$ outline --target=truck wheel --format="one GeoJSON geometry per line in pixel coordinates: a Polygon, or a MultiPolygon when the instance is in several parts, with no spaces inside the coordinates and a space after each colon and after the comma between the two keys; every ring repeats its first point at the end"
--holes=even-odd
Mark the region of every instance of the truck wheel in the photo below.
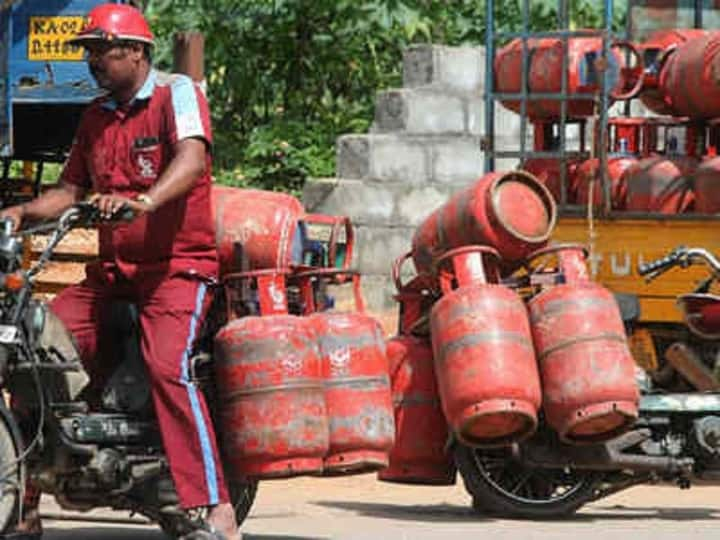
{"type": "Polygon", "coordinates": [[[572,514],[585,504],[595,499],[596,487],[598,479],[595,473],[581,471],[528,468],[514,461],[507,450],[480,450],[457,444],[455,450],[455,458],[467,491],[473,498],[473,508],[480,513],[491,514],[513,518],[538,519],[551,519],[572,514]]]}

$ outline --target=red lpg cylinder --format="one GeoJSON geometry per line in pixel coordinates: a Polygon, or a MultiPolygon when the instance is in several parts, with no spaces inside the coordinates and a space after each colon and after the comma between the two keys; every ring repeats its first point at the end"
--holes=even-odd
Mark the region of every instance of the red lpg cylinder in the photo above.
{"type": "Polygon", "coordinates": [[[504,445],[523,439],[534,432],[537,422],[536,415],[540,405],[540,386],[526,309],[520,298],[511,290],[498,284],[484,284],[459,288],[439,300],[433,308],[431,315],[431,331],[438,385],[445,415],[460,441],[471,446],[485,446],[504,445]]]}
{"type": "Polygon", "coordinates": [[[698,164],[698,159],[685,156],[665,156],[659,155],[644,158],[628,168],[624,173],[622,179],[626,187],[626,200],[625,209],[631,211],[659,212],[665,214],[677,214],[687,211],[693,203],[694,195],[691,188],[690,178],[698,164]]]}
{"type": "MultiPolygon", "coordinates": [[[[531,158],[524,161],[521,168],[535,176],[542,184],[546,186],[556,201],[561,202],[562,184],[561,171],[562,163],[559,159],[551,158],[531,158]]],[[[577,174],[578,168],[583,161],[580,159],[568,159],[566,162],[566,203],[574,203],[577,186],[577,174]]]]}
{"type": "MultiPolygon", "coordinates": [[[[623,175],[625,171],[638,162],[638,158],[628,154],[608,154],[607,165],[607,178],[610,183],[611,209],[624,209],[626,197],[626,186],[623,175]]],[[[599,161],[596,157],[584,162],[577,170],[577,188],[576,203],[586,206],[589,202],[591,181],[595,178],[593,192],[593,206],[601,206],[603,201],[601,180],[598,174],[599,161]]]]}
{"type": "Polygon", "coordinates": [[[674,116],[684,116],[694,119],[708,119],[720,116],[720,88],[717,83],[716,73],[720,68],[720,32],[711,32],[703,36],[691,38],[680,44],[668,54],[659,74],[656,89],[664,104],[663,111],[674,116]]]}
{"type": "MultiPolygon", "coordinates": [[[[563,41],[559,38],[527,39],[528,62],[527,83],[530,92],[539,93],[557,93],[561,91],[563,52],[563,41]]],[[[568,56],[567,93],[592,94],[599,91],[599,79],[595,74],[594,60],[602,54],[602,39],[594,37],[568,38],[568,56]]],[[[494,61],[495,91],[501,93],[521,93],[523,57],[522,40],[516,39],[497,51],[494,61]]],[[[560,100],[529,100],[527,104],[526,114],[533,119],[559,118],[561,113],[560,100]]],[[[614,50],[607,71],[611,87],[618,96],[625,84],[621,74],[622,56],[614,50]]],[[[594,104],[592,99],[569,99],[567,103],[567,118],[578,118],[591,116],[594,111],[594,104]]],[[[521,101],[503,100],[503,105],[514,112],[521,113],[521,101]]]]}
{"type": "Polygon", "coordinates": [[[520,261],[532,251],[545,245],[556,224],[557,208],[550,192],[533,176],[522,171],[488,173],[468,188],[456,193],[443,205],[422,222],[416,230],[412,242],[412,255],[417,271],[421,273],[432,272],[434,258],[451,249],[472,244],[482,244],[491,246],[498,250],[505,261],[511,263],[520,261]]]}
{"type": "Polygon", "coordinates": [[[236,475],[256,478],[276,478],[321,473],[323,468],[322,460],[328,448],[328,423],[316,334],[309,320],[288,315],[246,317],[232,321],[221,329],[215,337],[216,380],[219,392],[220,410],[220,428],[228,458],[236,475]]]}
{"type": "Polygon", "coordinates": [[[362,473],[388,466],[388,456],[394,441],[394,425],[388,363],[381,326],[376,320],[362,313],[325,312],[312,315],[309,319],[319,338],[323,370],[330,436],[329,449],[324,461],[324,474],[362,473]]]}
{"type": "Polygon", "coordinates": [[[570,270],[567,283],[546,289],[528,302],[533,338],[538,357],[543,393],[543,407],[547,423],[557,431],[562,440],[573,443],[592,443],[610,439],[627,429],[637,417],[639,396],[634,377],[635,364],[626,342],[625,333],[618,306],[612,294],[601,286],[588,280],[586,271],[579,272],[572,258],[566,255],[564,259],[570,270]]]}
{"type": "Polygon", "coordinates": [[[299,200],[287,194],[251,189],[243,189],[221,186],[212,186],[212,202],[221,274],[269,268],[287,268],[291,262],[292,245],[298,225],[298,220],[304,215],[304,210],[299,200]]]}
{"type": "Polygon", "coordinates": [[[643,57],[647,74],[645,78],[643,90],[639,97],[643,104],[655,113],[663,115],[671,115],[673,111],[672,107],[666,101],[663,91],[658,88],[658,76],[669,54],[673,53],[674,49],[692,39],[706,37],[711,31],[699,29],[666,29],[653,32],[638,48],[643,57]]]}
{"type": "Polygon", "coordinates": [[[447,451],[448,427],[440,403],[433,364],[432,348],[428,339],[411,336],[396,336],[387,342],[387,351],[390,368],[396,431],[395,443],[390,454],[389,466],[378,473],[378,478],[384,481],[415,484],[442,485],[454,485],[456,472],[451,454],[447,451]]]}
{"type": "Polygon", "coordinates": [[[438,262],[439,276],[444,295],[432,308],[430,321],[435,371],[444,414],[457,437],[462,443],[472,446],[502,446],[524,439],[533,433],[537,425],[537,414],[540,404],[540,384],[526,308],[519,296],[504,285],[483,282],[489,278],[497,280],[496,263],[491,266],[479,254],[493,252],[486,247],[470,246],[452,251],[438,262]],[[443,263],[452,259],[453,273],[446,272],[443,263]],[[453,284],[458,287],[450,291],[453,284]]]}
{"type": "Polygon", "coordinates": [[[694,211],[698,213],[711,214],[720,212],[720,157],[713,157],[710,159],[703,161],[693,174],[691,179],[695,200],[694,211]]]}

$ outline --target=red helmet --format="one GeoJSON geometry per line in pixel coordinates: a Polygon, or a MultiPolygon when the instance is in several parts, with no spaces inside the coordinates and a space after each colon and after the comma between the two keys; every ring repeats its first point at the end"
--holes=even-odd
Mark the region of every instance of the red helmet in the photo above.
{"type": "Polygon", "coordinates": [[[68,42],[80,45],[97,40],[113,41],[113,40],[136,41],[154,45],[154,37],[147,22],[141,12],[132,6],[121,4],[110,3],[98,5],[90,11],[85,25],[78,35],[68,40],[68,42]]]}

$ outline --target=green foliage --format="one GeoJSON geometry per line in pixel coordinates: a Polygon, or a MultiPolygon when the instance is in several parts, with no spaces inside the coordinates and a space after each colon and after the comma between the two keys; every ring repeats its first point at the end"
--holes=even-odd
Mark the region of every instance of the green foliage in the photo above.
{"type": "Polygon", "coordinates": [[[272,190],[281,187],[298,195],[307,176],[329,176],[333,175],[334,141],[321,132],[322,125],[311,126],[295,121],[284,121],[276,123],[259,125],[252,130],[246,139],[242,162],[219,170],[216,177],[219,182],[239,186],[251,186],[272,190]]]}
{"type": "MultiPolygon", "coordinates": [[[[172,64],[172,35],[181,30],[200,30],[206,37],[205,65],[216,140],[215,167],[217,180],[230,184],[259,186],[268,189],[299,190],[307,176],[331,176],[334,170],[334,142],[343,133],[366,132],[372,120],[376,90],[400,85],[403,48],[414,43],[440,43],[450,45],[482,45],[485,38],[485,2],[472,0],[369,0],[360,3],[354,0],[144,0],[145,12],[157,36],[156,63],[166,69],[172,64]]],[[[597,2],[590,0],[569,0],[570,27],[599,27],[602,17],[597,2]]],[[[496,27],[499,31],[522,29],[522,0],[497,0],[496,27]]],[[[531,0],[530,5],[530,29],[551,29],[557,25],[556,0],[531,0]]]]}

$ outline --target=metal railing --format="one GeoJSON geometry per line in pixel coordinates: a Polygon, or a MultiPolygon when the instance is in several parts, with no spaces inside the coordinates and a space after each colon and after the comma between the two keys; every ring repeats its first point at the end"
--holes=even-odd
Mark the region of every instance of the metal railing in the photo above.
{"type": "Polygon", "coordinates": [[[615,38],[612,31],[613,11],[613,0],[604,0],[603,29],[569,30],[569,6],[567,0],[558,0],[558,30],[531,32],[530,27],[530,0],[521,0],[522,29],[518,31],[496,32],[495,27],[495,0],[486,0],[486,26],[485,135],[483,142],[485,173],[495,170],[495,158],[551,158],[560,160],[561,205],[567,205],[567,161],[578,156],[578,152],[567,151],[567,127],[572,119],[568,118],[568,100],[594,100],[597,104],[596,129],[592,131],[596,138],[591,144],[591,151],[599,160],[604,202],[604,211],[610,211],[610,185],[607,175],[608,110],[610,105],[610,89],[605,69],[597,69],[600,91],[596,94],[568,93],[568,39],[579,37],[600,37],[602,41],[602,58],[607,59],[610,53],[611,43],[615,38]],[[529,55],[528,39],[555,37],[561,39],[563,48],[560,92],[530,93],[528,82],[529,55]],[[556,150],[527,150],[528,118],[528,102],[534,100],[550,100],[559,101],[560,113],[557,124],[559,138],[556,150]],[[522,60],[520,92],[514,93],[495,92],[494,65],[496,42],[507,39],[522,39],[522,60]],[[518,151],[495,149],[495,102],[510,99],[520,101],[520,147],[518,151]]]}

